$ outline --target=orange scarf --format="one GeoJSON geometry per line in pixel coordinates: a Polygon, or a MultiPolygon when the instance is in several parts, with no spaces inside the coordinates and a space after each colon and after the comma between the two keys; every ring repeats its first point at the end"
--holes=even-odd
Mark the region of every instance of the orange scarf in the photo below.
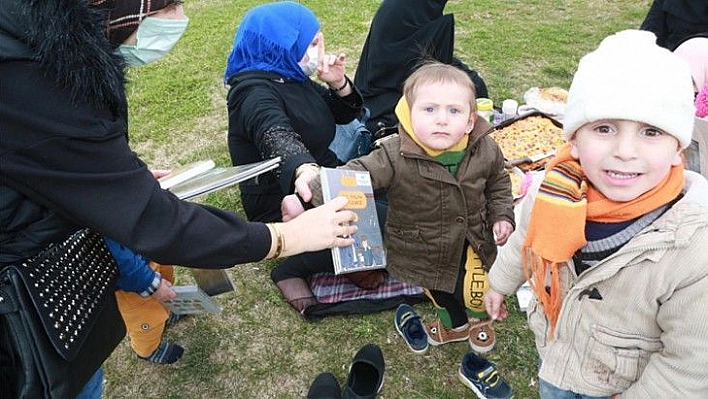
{"type": "Polygon", "coordinates": [[[674,166],[667,175],[658,185],[632,201],[624,202],[616,202],[608,199],[601,193],[593,188],[586,179],[580,164],[570,156],[570,144],[566,144],[557,151],[557,155],[548,163],[545,175],[532,209],[527,233],[524,241],[522,254],[523,266],[526,277],[543,307],[550,324],[549,336],[553,337],[555,326],[561,309],[560,265],[570,259],[576,251],[586,245],[585,232],[585,220],[607,223],[614,223],[635,219],[654,210],[676,198],[681,191],[684,183],[683,165],[674,166]],[[550,292],[546,290],[546,275],[550,270],[550,292]]]}

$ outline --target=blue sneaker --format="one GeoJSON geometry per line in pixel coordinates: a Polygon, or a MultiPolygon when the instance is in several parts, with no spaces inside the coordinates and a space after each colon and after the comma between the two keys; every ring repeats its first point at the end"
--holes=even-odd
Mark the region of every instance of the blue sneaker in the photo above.
{"type": "Polygon", "coordinates": [[[509,386],[498,373],[495,364],[472,353],[467,353],[463,359],[459,371],[459,380],[476,394],[479,399],[507,399],[512,397],[512,390],[509,386]]]}
{"type": "Polygon", "coordinates": [[[397,309],[395,315],[394,323],[397,331],[404,339],[409,348],[416,354],[423,354],[427,352],[429,344],[428,343],[428,338],[423,325],[420,320],[420,316],[414,311],[412,307],[407,304],[401,304],[397,309]]]}

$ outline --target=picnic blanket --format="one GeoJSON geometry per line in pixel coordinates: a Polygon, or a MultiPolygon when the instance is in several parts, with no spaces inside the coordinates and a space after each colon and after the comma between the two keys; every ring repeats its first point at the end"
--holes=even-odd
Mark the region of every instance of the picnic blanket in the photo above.
{"type": "Polygon", "coordinates": [[[387,274],[384,283],[374,290],[365,290],[351,283],[349,279],[343,276],[330,273],[319,273],[312,276],[310,280],[310,288],[320,303],[306,307],[303,315],[310,320],[316,320],[327,316],[353,314],[372,313],[396,308],[402,303],[414,304],[427,300],[422,288],[400,281],[387,274]]]}

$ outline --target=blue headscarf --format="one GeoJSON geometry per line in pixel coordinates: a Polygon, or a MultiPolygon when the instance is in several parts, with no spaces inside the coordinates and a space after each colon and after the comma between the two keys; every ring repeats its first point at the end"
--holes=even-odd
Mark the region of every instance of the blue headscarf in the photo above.
{"type": "Polygon", "coordinates": [[[303,58],[308,47],[320,28],[320,24],[311,10],[295,2],[286,1],[260,5],[250,10],[244,17],[236,33],[232,51],[228,59],[224,77],[226,83],[232,75],[240,72],[257,70],[277,73],[285,78],[301,82],[308,78],[297,63],[303,58]]]}

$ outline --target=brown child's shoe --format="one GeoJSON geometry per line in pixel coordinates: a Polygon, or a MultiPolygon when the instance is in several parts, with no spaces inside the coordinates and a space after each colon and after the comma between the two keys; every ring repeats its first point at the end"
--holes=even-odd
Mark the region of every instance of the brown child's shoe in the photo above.
{"type": "Polygon", "coordinates": [[[493,321],[490,317],[482,320],[470,319],[469,340],[470,345],[473,351],[480,354],[486,353],[492,350],[495,344],[496,338],[495,330],[492,325],[493,321]]]}
{"type": "Polygon", "coordinates": [[[469,329],[465,328],[458,331],[445,327],[442,323],[440,319],[436,319],[425,326],[426,332],[428,336],[428,341],[430,345],[436,346],[453,342],[461,342],[469,339],[469,329]]]}

